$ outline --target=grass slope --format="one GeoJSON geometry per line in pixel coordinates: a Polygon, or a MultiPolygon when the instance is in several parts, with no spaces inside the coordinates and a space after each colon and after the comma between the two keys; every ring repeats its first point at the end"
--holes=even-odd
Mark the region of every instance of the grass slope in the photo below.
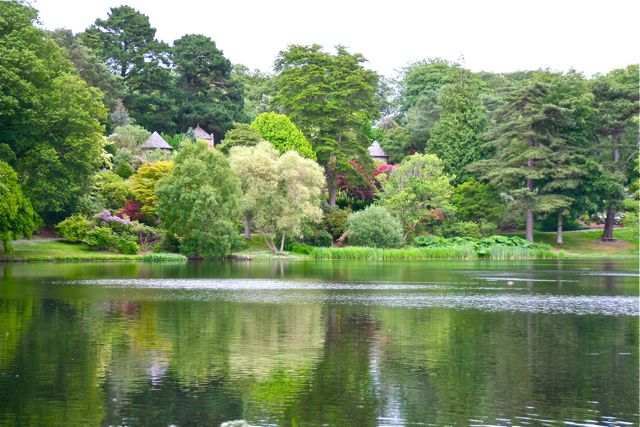
{"type": "MultiPolygon", "coordinates": [[[[79,244],[73,244],[55,240],[32,240],[30,241],[19,241],[13,243],[14,253],[12,260],[17,261],[85,261],[110,260],[137,260],[142,257],[138,255],[126,255],[108,252],[102,252],[91,250],[87,246],[79,244]]],[[[1,254],[0,259],[4,259],[1,254]]]]}
{"type": "MultiPolygon", "coordinates": [[[[571,231],[564,233],[564,242],[561,246],[556,244],[556,232],[534,232],[534,242],[545,243],[550,245],[556,250],[563,250],[568,256],[589,257],[638,257],[638,236],[630,229],[621,228],[614,230],[614,237],[620,240],[616,242],[602,242],[600,239],[602,235],[602,230],[571,231]]],[[[524,233],[511,233],[510,235],[515,235],[524,238],[524,233]]]]}

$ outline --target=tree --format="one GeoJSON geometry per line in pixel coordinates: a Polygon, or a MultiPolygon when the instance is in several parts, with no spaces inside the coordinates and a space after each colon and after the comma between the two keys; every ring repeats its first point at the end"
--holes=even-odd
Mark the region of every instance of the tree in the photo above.
{"type": "Polygon", "coordinates": [[[244,114],[248,121],[253,121],[258,114],[271,111],[270,103],[274,93],[273,76],[269,74],[256,70],[251,71],[249,68],[241,64],[234,64],[231,73],[231,78],[242,86],[244,97],[244,114]]]}
{"type": "Polygon", "coordinates": [[[140,126],[134,125],[127,125],[115,128],[113,134],[108,137],[109,144],[108,148],[113,155],[113,164],[116,169],[123,163],[127,163],[135,170],[142,162],[141,145],[149,138],[150,132],[140,126]]]}
{"type": "Polygon", "coordinates": [[[451,201],[455,207],[457,219],[464,221],[472,221],[478,223],[485,222],[489,222],[499,226],[506,206],[499,193],[496,188],[489,184],[476,181],[475,179],[470,179],[455,188],[451,201]]]}
{"type": "Polygon", "coordinates": [[[262,139],[262,138],[259,132],[249,124],[239,123],[235,123],[233,128],[226,132],[224,141],[215,147],[227,155],[232,148],[238,146],[256,146],[262,139]]]}
{"type": "Polygon", "coordinates": [[[411,141],[411,135],[405,128],[397,126],[386,131],[384,137],[380,143],[385,152],[389,157],[390,163],[399,163],[404,159],[410,149],[411,141]]]}
{"type": "Polygon", "coordinates": [[[208,37],[201,35],[186,35],[174,42],[171,58],[177,75],[176,86],[176,95],[179,107],[176,120],[178,130],[184,130],[198,123],[202,126],[215,134],[216,139],[222,139],[224,132],[230,128],[235,121],[243,121],[243,97],[240,85],[231,79],[231,63],[216,46],[215,42],[208,37]]]}
{"type": "Polygon", "coordinates": [[[603,204],[606,211],[605,225],[602,239],[613,239],[613,228],[616,212],[622,208],[624,196],[624,187],[628,180],[634,176],[633,169],[629,169],[633,160],[638,154],[638,114],[640,110],[640,101],[638,97],[639,75],[639,68],[637,64],[622,69],[614,70],[606,75],[596,77],[592,84],[592,90],[595,97],[595,107],[597,111],[594,127],[596,139],[596,148],[599,163],[604,167],[605,173],[602,180],[603,204]]]}
{"type": "Polygon", "coordinates": [[[247,240],[251,238],[251,228],[258,217],[264,214],[269,204],[276,195],[278,188],[278,175],[277,166],[278,152],[270,143],[262,141],[254,146],[242,145],[231,147],[229,161],[231,165],[241,182],[242,198],[241,204],[244,227],[244,236],[247,240]]]}
{"type": "Polygon", "coordinates": [[[394,168],[390,175],[388,180],[382,182],[382,188],[380,194],[379,204],[388,209],[402,224],[405,239],[413,232],[418,224],[429,217],[432,211],[448,212],[452,210],[450,199],[453,192],[453,188],[450,183],[451,178],[444,171],[441,160],[431,154],[414,154],[404,159],[401,164],[394,168]]]}
{"type": "Polygon", "coordinates": [[[251,127],[258,131],[261,137],[272,144],[281,153],[292,150],[298,152],[301,156],[315,160],[316,157],[312,147],[300,130],[291,121],[286,115],[274,113],[260,113],[251,124],[251,127]]]}
{"type": "Polygon", "coordinates": [[[470,178],[469,173],[466,166],[485,157],[481,146],[482,142],[481,137],[486,128],[487,122],[487,112],[480,99],[480,92],[478,86],[474,84],[461,72],[459,80],[445,86],[438,92],[437,101],[440,108],[440,116],[431,129],[425,151],[434,154],[442,160],[445,172],[454,176],[454,183],[461,183],[470,178]]]}
{"type": "Polygon", "coordinates": [[[173,163],[172,161],[161,161],[157,162],[143,164],[134,175],[130,178],[131,186],[131,192],[134,198],[142,204],[141,211],[150,221],[155,222],[157,216],[156,207],[157,203],[156,186],[159,180],[171,174],[173,163]]]}
{"type": "Polygon", "coordinates": [[[454,83],[461,74],[470,75],[470,72],[462,68],[458,64],[437,58],[412,63],[403,69],[399,83],[399,120],[411,134],[411,141],[410,148],[412,152],[421,152],[430,136],[430,132],[440,116],[441,107],[437,101],[439,91],[448,84],[454,83]]]}
{"type": "Polygon", "coordinates": [[[16,172],[6,162],[0,161],[0,241],[2,241],[5,254],[11,254],[12,250],[11,241],[15,238],[22,236],[31,237],[32,232],[36,229],[39,223],[39,219],[37,215],[34,211],[29,201],[24,195],[20,186],[16,172]]]}
{"type": "Polygon", "coordinates": [[[230,161],[241,179],[243,192],[243,213],[245,220],[245,233],[252,223],[264,232],[267,245],[274,253],[283,252],[286,236],[297,237],[302,236],[302,226],[306,221],[317,222],[321,220],[320,197],[325,182],[321,168],[313,160],[304,158],[294,151],[289,151],[281,155],[269,142],[262,142],[254,147],[234,147],[230,154],[230,161]],[[274,241],[277,235],[281,236],[279,250],[274,241]]]}
{"type": "Polygon", "coordinates": [[[94,174],[104,163],[104,129],[101,124],[106,120],[106,110],[102,102],[102,93],[97,89],[89,87],[84,81],[74,74],[73,67],[66,54],[47,34],[33,25],[38,15],[34,9],[14,1],[0,2],[0,60],[2,64],[0,68],[0,141],[2,160],[9,161],[21,178],[23,189],[35,209],[47,224],[53,224],[73,211],[80,196],[90,190],[86,178],[94,174]]]}
{"type": "Polygon", "coordinates": [[[119,101],[124,95],[124,86],[122,80],[118,75],[111,73],[108,67],[96,57],[95,53],[90,50],[77,35],[74,35],[69,29],[58,29],[50,33],[54,41],[63,48],[65,49],[73,65],[75,72],[90,86],[100,89],[104,95],[104,103],[108,110],[114,109],[119,101]]]}
{"type": "Polygon", "coordinates": [[[170,93],[172,86],[172,80],[168,65],[168,46],[156,39],[156,29],[150,26],[149,17],[127,5],[111,8],[106,19],[99,19],[80,36],[86,45],[94,51],[97,55],[112,71],[121,78],[127,89],[124,104],[138,124],[151,129],[166,131],[174,130],[175,126],[173,119],[175,103],[170,93]]]}
{"type": "Polygon", "coordinates": [[[555,95],[559,92],[553,82],[546,81],[543,72],[538,78],[534,78],[515,88],[509,96],[509,102],[497,111],[494,124],[488,136],[487,148],[495,151],[494,158],[480,161],[469,166],[471,170],[482,172],[485,179],[501,190],[509,193],[515,199],[508,210],[515,215],[526,214],[526,236],[528,241],[533,241],[534,214],[539,213],[546,213],[571,206],[571,199],[565,195],[550,191],[541,191],[542,187],[554,180],[569,179],[576,173],[576,152],[571,138],[568,134],[573,124],[572,105],[561,105],[555,95]]]}
{"type": "Polygon", "coordinates": [[[372,121],[379,113],[376,91],[378,75],[374,72],[363,67],[366,58],[359,54],[350,54],[343,46],[337,46],[335,56],[322,51],[321,45],[307,46],[291,45],[287,51],[280,52],[275,63],[276,74],[275,79],[276,94],[272,102],[296,124],[311,143],[319,163],[324,168],[328,189],[330,206],[335,206],[338,182],[338,175],[352,168],[349,161],[354,159],[361,165],[371,161],[366,150],[370,142],[366,136],[366,131],[370,126],[372,121]]]}
{"type": "Polygon", "coordinates": [[[198,141],[194,143],[186,142],[176,156],[172,173],[159,181],[156,186],[157,202],[157,211],[168,232],[176,236],[182,253],[193,258],[220,258],[229,253],[237,237],[235,221],[239,214],[240,187],[239,182],[224,155],[216,150],[209,149],[205,142],[198,141]]]}

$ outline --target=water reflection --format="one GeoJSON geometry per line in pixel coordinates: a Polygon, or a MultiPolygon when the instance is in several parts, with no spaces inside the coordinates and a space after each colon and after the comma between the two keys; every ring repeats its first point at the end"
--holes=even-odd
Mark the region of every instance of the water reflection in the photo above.
{"type": "Polygon", "coordinates": [[[561,423],[594,424],[636,423],[638,416],[638,316],[636,311],[614,311],[637,299],[637,271],[622,264],[591,266],[565,261],[556,268],[548,263],[501,266],[453,263],[381,265],[371,271],[358,264],[352,267],[318,264],[157,266],[118,264],[1,267],[0,280],[0,425],[217,425],[225,420],[244,418],[257,425],[490,425],[561,423]],[[504,278],[524,279],[507,287],[504,278]],[[570,309],[552,310],[553,304],[570,309]],[[512,307],[523,302],[521,311],[512,307]]]}

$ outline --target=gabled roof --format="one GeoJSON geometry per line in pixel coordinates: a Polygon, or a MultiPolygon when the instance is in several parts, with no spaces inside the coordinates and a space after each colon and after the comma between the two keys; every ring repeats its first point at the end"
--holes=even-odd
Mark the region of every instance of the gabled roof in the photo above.
{"type": "Polygon", "coordinates": [[[153,132],[151,135],[141,146],[142,149],[158,149],[173,150],[173,146],[172,148],[157,132],[153,132]]]}
{"type": "Polygon", "coordinates": [[[212,135],[209,134],[203,129],[198,124],[194,130],[193,128],[193,133],[196,139],[201,139],[208,140],[212,139],[212,135]]]}
{"type": "Polygon", "coordinates": [[[372,157],[388,157],[378,142],[379,141],[373,141],[373,142],[368,148],[369,155],[372,157]]]}

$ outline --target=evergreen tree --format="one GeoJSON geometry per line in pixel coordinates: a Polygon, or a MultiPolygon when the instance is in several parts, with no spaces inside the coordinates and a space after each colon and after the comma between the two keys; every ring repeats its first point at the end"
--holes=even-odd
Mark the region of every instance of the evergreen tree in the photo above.
{"type": "Polygon", "coordinates": [[[156,29],[152,27],[148,17],[128,5],[111,8],[107,19],[99,19],[81,35],[82,39],[112,71],[121,78],[126,87],[125,105],[136,122],[145,128],[161,131],[175,131],[173,119],[176,104],[171,94],[173,81],[169,70],[168,46],[156,39],[156,29]]]}
{"type": "Polygon", "coordinates": [[[526,239],[533,242],[534,214],[545,213],[568,207],[572,201],[567,196],[551,190],[564,179],[569,179],[575,171],[576,161],[574,147],[568,133],[572,125],[571,111],[569,106],[561,106],[554,97],[552,84],[535,78],[516,88],[510,95],[507,103],[497,111],[494,124],[489,133],[486,147],[495,151],[493,158],[479,161],[469,166],[471,170],[482,172],[485,178],[498,188],[509,193],[515,199],[510,208],[512,215],[526,214],[526,239]],[[544,185],[546,191],[540,191],[544,185]]]}
{"type": "Polygon", "coordinates": [[[624,186],[637,175],[633,168],[633,161],[638,155],[638,115],[640,111],[640,101],[638,97],[639,77],[640,72],[638,65],[631,65],[623,69],[615,70],[603,76],[599,76],[592,82],[592,90],[595,97],[595,106],[597,110],[595,117],[595,148],[599,163],[604,167],[604,173],[600,185],[603,196],[603,206],[606,211],[605,227],[603,233],[602,239],[612,239],[616,212],[622,208],[625,193],[624,186]]]}
{"type": "Polygon", "coordinates": [[[183,131],[189,127],[199,124],[214,134],[217,140],[222,139],[224,132],[231,128],[235,121],[244,122],[244,109],[242,91],[240,84],[231,79],[231,63],[216,46],[214,41],[208,37],[201,35],[186,35],[174,42],[171,58],[177,75],[175,91],[179,106],[175,120],[178,130],[183,131]]]}
{"type": "Polygon", "coordinates": [[[481,146],[482,142],[481,135],[486,130],[487,120],[487,112],[481,101],[478,85],[474,85],[464,74],[460,73],[459,80],[444,87],[440,90],[437,99],[440,110],[440,117],[431,130],[425,151],[434,154],[442,160],[445,172],[454,176],[454,183],[461,183],[471,178],[465,166],[486,157],[481,146]]]}
{"type": "Polygon", "coordinates": [[[363,67],[364,57],[359,54],[350,54],[344,47],[338,46],[336,55],[323,52],[320,45],[307,46],[293,45],[286,51],[280,52],[275,64],[277,74],[275,78],[276,94],[273,99],[274,105],[282,109],[301,130],[313,146],[319,164],[324,167],[329,196],[329,205],[335,206],[338,184],[338,176],[353,169],[352,159],[361,164],[371,163],[367,150],[370,143],[367,137],[367,131],[372,121],[379,113],[376,92],[378,77],[376,73],[363,67]]]}

